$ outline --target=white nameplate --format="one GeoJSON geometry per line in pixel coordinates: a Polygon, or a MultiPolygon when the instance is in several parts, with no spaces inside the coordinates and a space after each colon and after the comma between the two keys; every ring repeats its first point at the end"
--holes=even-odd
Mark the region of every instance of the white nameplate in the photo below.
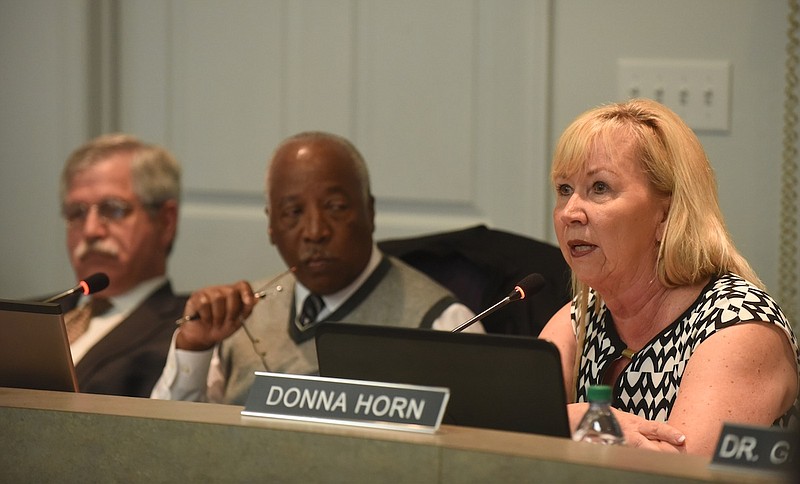
{"type": "Polygon", "coordinates": [[[432,433],[437,430],[442,420],[449,397],[449,388],[384,383],[323,377],[261,372],[255,372],[255,380],[250,390],[242,415],[306,421],[432,433]]]}

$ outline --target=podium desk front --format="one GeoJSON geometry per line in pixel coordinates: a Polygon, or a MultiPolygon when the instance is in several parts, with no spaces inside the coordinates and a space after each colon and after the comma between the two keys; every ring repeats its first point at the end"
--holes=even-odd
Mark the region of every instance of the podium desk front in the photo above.
{"type": "Polygon", "coordinates": [[[674,455],[623,447],[607,447],[544,436],[443,425],[435,435],[240,416],[242,407],[222,405],[46,391],[0,388],[0,482],[281,482],[458,483],[481,482],[640,482],[648,484],[694,482],[778,482],[774,477],[710,469],[705,457],[674,455]]]}

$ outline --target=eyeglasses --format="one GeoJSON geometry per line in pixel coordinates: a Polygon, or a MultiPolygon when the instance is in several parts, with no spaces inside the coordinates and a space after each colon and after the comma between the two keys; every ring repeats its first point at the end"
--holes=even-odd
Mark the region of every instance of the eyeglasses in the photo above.
{"type": "Polygon", "coordinates": [[[115,198],[109,198],[93,204],[81,203],[76,203],[66,204],[62,206],[61,214],[68,224],[75,225],[80,225],[84,224],[89,213],[93,207],[97,207],[97,212],[100,218],[104,223],[119,222],[131,214],[134,209],[133,204],[124,200],[115,198]]]}

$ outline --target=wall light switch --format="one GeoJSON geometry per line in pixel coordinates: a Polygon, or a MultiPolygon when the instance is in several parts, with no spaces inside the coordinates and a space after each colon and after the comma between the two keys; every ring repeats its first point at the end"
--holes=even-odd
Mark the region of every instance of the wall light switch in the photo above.
{"type": "Polygon", "coordinates": [[[633,59],[618,59],[617,63],[618,99],[627,99],[635,97],[647,97],[663,103],[675,111],[695,131],[730,131],[731,99],[731,62],[724,60],[633,59]]]}

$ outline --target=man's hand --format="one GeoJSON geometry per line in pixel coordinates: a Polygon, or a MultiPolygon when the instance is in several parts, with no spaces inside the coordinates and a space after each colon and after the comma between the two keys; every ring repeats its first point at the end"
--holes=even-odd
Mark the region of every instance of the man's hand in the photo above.
{"type": "Polygon", "coordinates": [[[207,287],[194,292],[187,301],[184,310],[184,316],[197,315],[198,319],[193,319],[182,324],[176,338],[176,347],[179,349],[197,351],[208,350],[238,330],[243,320],[249,316],[257,300],[250,285],[243,280],[231,285],[207,287]]]}

